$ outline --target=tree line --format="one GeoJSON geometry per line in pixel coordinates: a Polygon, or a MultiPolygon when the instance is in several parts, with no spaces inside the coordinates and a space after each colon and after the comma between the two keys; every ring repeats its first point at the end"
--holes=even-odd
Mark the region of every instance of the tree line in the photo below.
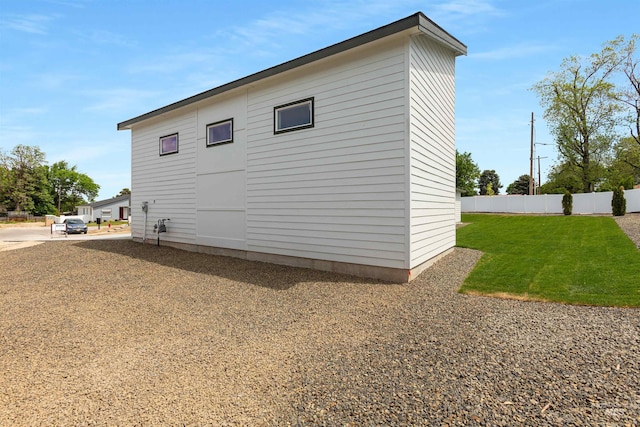
{"type": "MultiPolygon", "coordinates": [[[[640,64],[637,53],[637,45],[640,41],[640,35],[634,34],[627,40],[623,35],[604,43],[602,50],[587,57],[571,56],[563,60],[558,71],[552,72],[531,88],[538,96],[558,152],[558,158],[548,174],[546,183],[539,188],[539,193],[581,193],[597,191],[610,191],[623,187],[628,190],[640,182],[640,64]]],[[[456,185],[466,195],[476,195],[476,187],[480,194],[498,194],[501,187],[497,174],[493,169],[481,172],[471,158],[471,153],[456,153],[456,185]]],[[[523,174],[506,188],[507,194],[529,194],[529,174],[523,174]]]]}
{"type": "Polygon", "coordinates": [[[602,50],[587,57],[573,56],[564,59],[558,71],[550,73],[532,88],[537,94],[544,111],[544,117],[549,125],[559,153],[558,161],[549,174],[549,182],[542,187],[541,191],[558,193],[566,191],[575,193],[612,190],[621,186],[629,188],[640,181],[640,69],[636,46],[640,40],[640,35],[634,34],[627,40],[623,35],[604,43],[602,50]]]}
{"type": "Polygon", "coordinates": [[[499,194],[500,190],[503,186],[500,182],[499,176],[495,170],[485,170],[481,173],[478,166],[471,157],[471,153],[465,152],[460,154],[456,149],[456,188],[462,191],[462,196],[472,196],[477,195],[476,188],[478,188],[480,195],[492,195],[499,194]]]}
{"type": "Polygon", "coordinates": [[[16,145],[9,154],[0,150],[0,208],[6,211],[17,211],[35,215],[58,214],[75,211],[76,206],[94,201],[98,194],[100,187],[89,176],[78,171],[76,166],[71,166],[65,161],[59,161],[48,167],[45,154],[36,146],[16,145]]]}

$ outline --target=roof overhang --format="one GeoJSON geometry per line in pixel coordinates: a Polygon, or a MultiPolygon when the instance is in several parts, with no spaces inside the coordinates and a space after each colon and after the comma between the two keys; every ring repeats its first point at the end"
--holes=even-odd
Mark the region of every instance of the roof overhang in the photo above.
{"type": "Polygon", "coordinates": [[[117,124],[117,130],[131,129],[133,125],[220,94],[282,73],[346,51],[395,34],[412,29],[442,43],[452,50],[456,56],[467,54],[467,47],[428,18],[421,12],[360,35],[289,61],[195,95],[117,124]]]}

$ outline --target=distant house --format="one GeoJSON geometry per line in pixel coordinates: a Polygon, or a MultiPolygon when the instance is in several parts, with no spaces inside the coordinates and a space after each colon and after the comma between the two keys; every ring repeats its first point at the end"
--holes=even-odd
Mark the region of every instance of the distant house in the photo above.
{"type": "Polygon", "coordinates": [[[440,256],[452,250],[455,244],[455,148],[454,140],[455,58],[466,53],[466,46],[419,12],[406,18],[326,48],[182,100],[118,124],[118,130],[131,130],[132,150],[132,236],[135,241],[155,240],[154,227],[160,219],[167,218],[167,232],[161,235],[162,243],[190,250],[405,282],[410,280],[440,256]]]}
{"type": "Polygon", "coordinates": [[[78,216],[81,216],[85,222],[96,222],[97,218],[101,218],[102,221],[117,220],[127,220],[130,215],[130,204],[131,196],[127,194],[84,205],[76,206],[78,216]]]}

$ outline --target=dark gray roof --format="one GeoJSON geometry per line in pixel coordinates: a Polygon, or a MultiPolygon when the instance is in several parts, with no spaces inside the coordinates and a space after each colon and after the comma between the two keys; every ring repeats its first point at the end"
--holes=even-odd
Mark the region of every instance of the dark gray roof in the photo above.
{"type": "Polygon", "coordinates": [[[132,125],[153,117],[163,114],[225,92],[281,73],[345,51],[388,36],[413,28],[446,45],[458,55],[466,55],[467,47],[428,18],[422,12],[418,12],[408,17],[360,35],[303,56],[275,66],[198,94],[125,121],[117,125],[118,130],[130,129],[132,125]]]}
{"type": "Polygon", "coordinates": [[[102,206],[108,205],[121,202],[127,202],[127,204],[129,204],[131,195],[130,194],[126,194],[124,195],[118,196],[108,199],[86,204],[87,205],[80,205],[83,206],[90,206],[93,208],[98,208],[102,206]]]}

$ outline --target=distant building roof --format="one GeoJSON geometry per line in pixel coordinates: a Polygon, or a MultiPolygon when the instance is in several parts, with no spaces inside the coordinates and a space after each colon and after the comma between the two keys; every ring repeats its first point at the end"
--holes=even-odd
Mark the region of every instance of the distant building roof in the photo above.
{"type": "Polygon", "coordinates": [[[108,205],[121,202],[125,202],[126,200],[127,204],[129,204],[131,195],[130,194],[126,194],[107,199],[78,206],[89,206],[93,208],[98,208],[102,206],[108,205]]]}

